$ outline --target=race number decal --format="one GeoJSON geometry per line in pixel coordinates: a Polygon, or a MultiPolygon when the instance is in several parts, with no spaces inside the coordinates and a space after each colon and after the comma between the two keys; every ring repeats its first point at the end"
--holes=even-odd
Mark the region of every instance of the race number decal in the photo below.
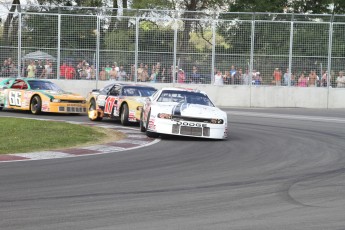
{"type": "Polygon", "coordinates": [[[110,114],[112,111],[114,106],[114,104],[116,108],[117,98],[115,97],[108,97],[106,100],[104,111],[105,114],[110,114]]]}
{"type": "Polygon", "coordinates": [[[21,92],[15,91],[11,91],[9,94],[9,104],[13,106],[21,106],[21,92]]]}

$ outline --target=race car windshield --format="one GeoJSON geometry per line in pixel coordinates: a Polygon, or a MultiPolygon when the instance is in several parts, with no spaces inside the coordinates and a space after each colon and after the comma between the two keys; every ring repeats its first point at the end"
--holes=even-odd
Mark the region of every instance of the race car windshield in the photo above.
{"type": "Polygon", "coordinates": [[[33,81],[28,81],[29,84],[31,89],[34,90],[46,90],[59,91],[63,91],[63,90],[53,83],[48,81],[39,81],[31,80],[33,81]]]}
{"type": "Polygon", "coordinates": [[[123,90],[123,96],[133,96],[148,97],[152,95],[156,90],[156,89],[149,87],[124,87],[123,90]]]}
{"type": "Polygon", "coordinates": [[[198,92],[180,91],[174,91],[170,90],[168,91],[163,91],[157,100],[159,102],[179,102],[179,103],[183,102],[193,104],[205,105],[209,106],[214,107],[213,103],[210,100],[206,95],[198,92]]]}

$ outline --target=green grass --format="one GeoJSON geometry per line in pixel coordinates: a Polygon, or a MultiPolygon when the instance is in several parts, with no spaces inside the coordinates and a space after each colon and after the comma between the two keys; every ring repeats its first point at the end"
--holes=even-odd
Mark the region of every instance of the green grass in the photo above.
{"type": "Polygon", "coordinates": [[[93,142],[97,143],[107,138],[107,134],[99,128],[85,126],[61,122],[34,120],[30,119],[10,118],[0,118],[0,154],[17,153],[27,152],[48,150],[71,147],[93,142]]]}

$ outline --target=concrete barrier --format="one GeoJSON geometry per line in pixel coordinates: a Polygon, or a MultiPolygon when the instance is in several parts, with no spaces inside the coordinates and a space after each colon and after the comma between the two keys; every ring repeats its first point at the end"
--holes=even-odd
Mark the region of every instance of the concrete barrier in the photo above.
{"type": "MultiPolygon", "coordinates": [[[[206,92],[218,107],[263,107],[310,108],[327,108],[331,109],[336,108],[345,108],[345,89],[335,88],[313,87],[297,87],[275,86],[257,86],[235,85],[227,85],[221,86],[194,84],[174,84],[152,83],[141,83],[143,84],[150,85],[158,89],[171,86],[198,89],[206,92]]],[[[72,80],[51,80],[65,90],[78,93],[84,96],[93,89],[100,88],[112,83],[111,81],[102,81],[72,80]]]]}

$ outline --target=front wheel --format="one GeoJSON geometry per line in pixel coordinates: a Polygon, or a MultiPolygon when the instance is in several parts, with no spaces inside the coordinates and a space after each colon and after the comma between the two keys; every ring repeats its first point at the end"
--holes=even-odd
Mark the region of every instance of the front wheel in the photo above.
{"type": "Polygon", "coordinates": [[[148,114],[147,118],[146,127],[146,136],[152,138],[157,138],[159,137],[159,133],[153,132],[148,131],[148,127],[151,113],[151,110],[148,114]]]}
{"type": "Polygon", "coordinates": [[[30,107],[31,113],[37,115],[41,113],[42,105],[41,98],[37,95],[35,95],[32,99],[30,105],[30,107]]]}
{"type": "Polygon", "coordinates": [[[102,120],[102,117],[100,117],[96,107],[96,103],[95,100],[91,100],[90,105],[88,111],[88,116],[91,121],[98,121],[102,120]]]}

